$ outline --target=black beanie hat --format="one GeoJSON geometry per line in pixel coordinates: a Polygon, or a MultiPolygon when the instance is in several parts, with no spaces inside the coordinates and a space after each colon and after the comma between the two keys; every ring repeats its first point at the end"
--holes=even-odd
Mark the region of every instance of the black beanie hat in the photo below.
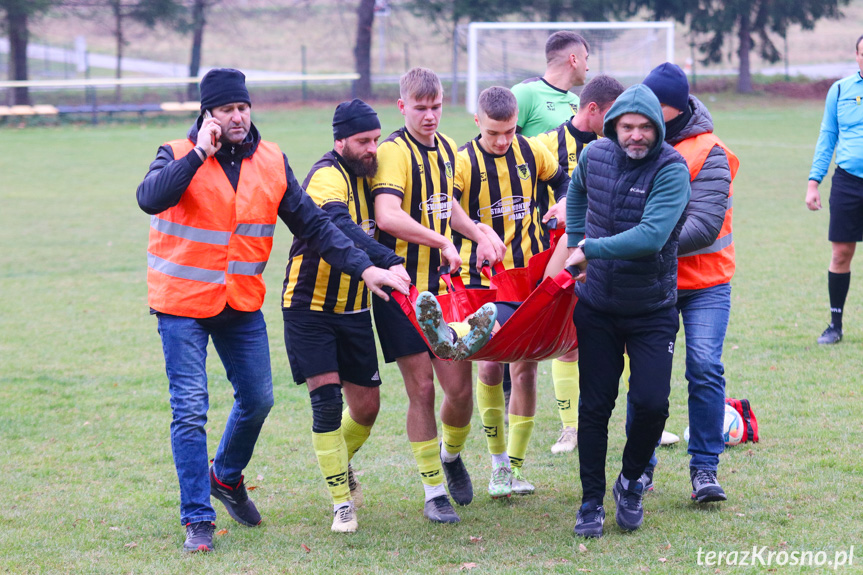
{"type": "Polygon", "coordinates": [[[679,66],[666,62],[653,69],[643,81],[654,93],[662,104],[668,105],[682,111],[688,107],[689,89],[688,81],[685,73],[679,66]]]}
{"type": "Polygon", "coordinates": [[[245,84],[245,75],[238,70],[229,68],[218,68],[209,70],[200,82],[201,102],[201,110],[212,109],[227,104],[238,102],[244,102],[251,105],[249,93],[245,84]]]}
{"type": "Polygon", "coordinates": [[[382,128],[379,119],[374,109],[360,99],[355,99],[349,102],[342,102],[337,106],[334,114],[332,123],[334,140],[342,139],[363,132],[382,128]]]}

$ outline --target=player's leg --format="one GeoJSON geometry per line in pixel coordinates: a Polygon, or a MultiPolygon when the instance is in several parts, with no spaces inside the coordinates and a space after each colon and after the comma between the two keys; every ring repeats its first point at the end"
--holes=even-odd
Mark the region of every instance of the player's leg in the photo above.
{"type": "Polygon", "coordinates": [[[440,409],[440,417],[442,425],[442,439],[440,455],[450,494],[454,501],[460,505],[467,505],[473,500],[473,490],[472,483],[461,456],[462,451],[471,428],[470,422],[473,412],[472,363],[467,361],[446,361],[434,358],[432,364],[444,394],[440,409]]]}
{"type": "Polygon", "coordinates": [[[522,469],[534,427],[536,407],[538,363],[531,361],[521,361],[511,364],[511,370],[513,385],[512,397],[510,405],[510,419],[507,451],[509,456],[513,474],[512,490],[514,494],[523,495],[532,494],[535,490],[534,486],[523,476],[522,469]]]}
{"type": "Polygon", "coordinates": [[[578,441],[577,433],[578,423],[579,377],[578,348],[560,357],[552,360],[552,377],[558,413],[561,421],[561,433],[557,441],[551,446],[551,452],[555,454],[571,452],[577,447],[578,441]]]}
{"type": "Polygon", "coordinates": [[[509,457],[506,451],[504,413],[505,401],[502,382],[503,378],[503,363],[481,361],[477,362],[478,372],[476,394],[478,408],[488,449],[492,460],[492,474],[488,489],[489,493],[493,498],[506,497],[511,496],[512,486],[512,473],[509,457]]]}

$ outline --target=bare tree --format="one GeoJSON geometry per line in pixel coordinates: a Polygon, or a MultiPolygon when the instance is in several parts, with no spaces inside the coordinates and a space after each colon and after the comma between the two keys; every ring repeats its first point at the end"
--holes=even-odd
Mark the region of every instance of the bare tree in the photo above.
{"type": "Polygon", "coordinates": [[[371,76],[371,51],[372,31],[375,13],[376,0],[360,0],[357,12],[358,20],[356,42],[354,51],[356,67],[356,72],[361,76],[355,83],[355,94],[359,99],[367,100],[372,97],[371,76]]]}
{"type": "MultiPolygon", "coordinates": [[[[3,25],[8,33],[10,49],[10,57],[9,76],[12,81],[29,81],[27,54],[27,49],[29,41],[29,22],[32,17],[50,8],[57,1],[45,0],[0,0],[0,8],[5,14],[3,25]]],[[[12,90],[12,105],[31,105],[29,90],[25,85],[24,87],[17,87],[12,90]]]]}

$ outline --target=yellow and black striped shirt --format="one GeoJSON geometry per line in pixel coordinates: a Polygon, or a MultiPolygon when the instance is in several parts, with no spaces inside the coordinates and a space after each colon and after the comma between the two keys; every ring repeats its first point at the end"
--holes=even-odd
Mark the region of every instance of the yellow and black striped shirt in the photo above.
{"type": "MultiPolygon", "coordinates": [[[[525,266],[530,257],[548,247],[548,241],[537,210],[536,192],[539,184],[545,182],[565,195],[569,180],[551,153],[536,139],[516,135],[510,148],[504,155],[498,156],[484,151],[477,138],[469,142],[459,150],[459,162],[456,178],[456,199],[471,219],[491,226],[506,244],[507,251],[502,263],[506,269],[525,266]]],[[[488,280],[476,271],[477,259],[475,243],[454,232],[454,242],[463,260],[463,267],[470,270],[469,285],[488,285],[488,280]]]]}
{"type": "MultiPolygon", "coordinates": [[[[297,310],[322,311],[341,314],[368,310],[370,303],[369,293],[364,282],[332,268],[302,239],[295,236],[292,243],[284,281],[282,307],[297,310]]],[[[367,180],[353,175],[339,161],[339,156],[333,151],[326,154],[314,165],[302,186],[320,208],[334,202],[345,204],[353,221],[371,236],[375,235],[375,227],[367,180]]]]}
{"type": "MultiPolygon", "coordinates": [[[[454,176],[456,171],[457,148],[453,140],[440,133],[435,133],[435,147],[428,147],[418,142],[404,127],[390,135],[378,148],[378,170],[371,183],[372,197],[382,194],[392,194],[402,198],[401,208],[420,224],[451,239],[450,217],[452,213],[454,176]]],[[[378,238],[381,244],[394,250],[397,255],[406,258],[405,267],[418,291],[429,291],[435,294],[442,293],[443,286],[437,269],[441,263],[439,250],[399,239],[379,229],[378,238]]]]}
{"type": "MultiPolygon", "coordinates": [[[[534,137],[544,144],[557,159],[558,163],[565,171],[571,177],[584,146],[598,138],[594,132],[584,132],[575,128],[572,124],[571,118],[554,129],[534,137]]],[[[547,209],[556,203],[556,199],[545,183],[540,183],[537,193],[537,200],[541,217],[549,210],[547,209]]]]}

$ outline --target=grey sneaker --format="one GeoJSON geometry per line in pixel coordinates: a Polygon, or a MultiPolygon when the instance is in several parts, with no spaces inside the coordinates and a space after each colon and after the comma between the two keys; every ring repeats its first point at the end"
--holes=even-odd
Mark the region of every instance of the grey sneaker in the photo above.
{"type": "Polygon", "coordinates": [[[211,465],[209,472],[211,491],[211,495],[223,503],[231,517],[239,523],[246,526],[253,527],[259,525],[262,519],[254,503],[249,497],[244,482],[243,475],[235,486],[221,482],[215,475],[211,465]]]}
{"type": "Polygon", "coordinates": [[[190,553],[199,552],[209,552],[213,550],[213,537],[215,526],[212,522],[206,521],[201,522],[191,523],[186,525],[186,538],[183,546],[183,550],[190,553]]]}
{"type": "Polygon", "coordinates": [[[535,486],[525,479],[520,468],[512,467],[512,493],[519,495],[527,495],[535,493],[535,486]]]}
{"type": "Polygon", "coordinates": [[[831,322],[825,330],[817,340],[817,343],[824,345],[835,344],[841,341],[843,334],[842,329],[834,327],[834,326],[831,322]]]}
{"type": "Polygon", "coordinates": [[[643,493],[645,494],[649,492],[654,490],[654,482],[653,480],[654,470],[647,470],[640,476],[639,481],[643,487],[643,493]]]}
{"type": "Polygon", "coordinates": [[[424,507],[424,516],[433,522],[440,523],[456,523],[460,521],[459,517],[452,506],[449,499],[446,495],[441,495],[425,502],[424,507]]]}
{"type": "Polygon", "coordinates": [[[605,517],[605,512],[603,506],[588,502],[583,504],[578,511],[576,523],[574,527],[574,533],[579,536],[589,538],[600,538],[603,534],[603,528],[605,517]]]}
{"type": "Polygon", "coordinates": [[[613,488],[613,493],[616,504],[616,513],[615,517],[618,524],[621,528],[627,531],[633,531],[639,528],[643,522],[643,517],[644,513],[642,504],[643,492],[644,487],[639,480],[629,481],[629,490],[624,488],[622,482],[623,476],[619,475],[613,488]]]}
{"type": "Polygon", "coordinates": [[[693,490],[691,496],[692,500],[699,503],[716,502],[727,500],[727,496],[717,480],[717,476],[715,471],[700,469],[690,468],[691,481],[693,490]]]}

